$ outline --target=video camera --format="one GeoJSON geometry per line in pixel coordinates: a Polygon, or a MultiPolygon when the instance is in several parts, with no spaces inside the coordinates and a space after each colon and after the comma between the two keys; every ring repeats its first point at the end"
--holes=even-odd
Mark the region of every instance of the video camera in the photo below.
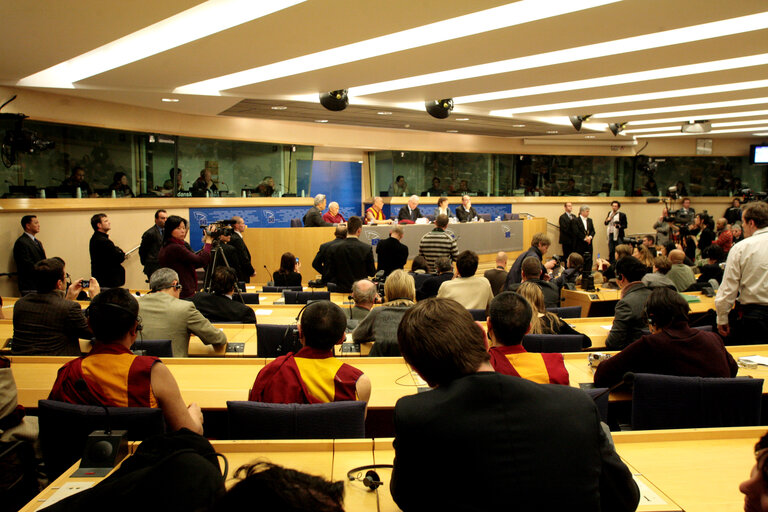
{"type": "Polygon", "coordinates": [[[231,236],[234,232],[234,226],[237,222],[234,220],[228,219],[214,222],[207,225],[201,225],[200,227],[203,231],[205,235],[209,236],[215,240],[217,240],[222,236],[231,236]]]}
{"type": "Polygon", "coordinates": [[[372,277],[371,281],[375,284],[377,293],[382,297],[384,297],[384,284],[386,279],[384,270],[380,270],[372,277]]]}
{"type": "MultiPolygon", "coordinates": [[[[53,148],[56,144],[52,141],[43,139],[34,132],[23,128],[23,121],[29,116],[19,113],[2,113],[0,116],[0,128],[5,128],[5,133],[2,140],[1,149],[2,162],[6,167],[10,167],[16,163],[18,154],[35,154],[53,148]]],[[[15,99],[16,95],[11,98],[0,106],[0,110],[15,99]]]]}
{"type": "Polygon", "coordinates": [[[768,193],[764,192],[756,192],[749,188],[744,188],[740,190],[739,195],[743,196],[742,204],[755,201],[764,201],[768,200],[768,193]]]}

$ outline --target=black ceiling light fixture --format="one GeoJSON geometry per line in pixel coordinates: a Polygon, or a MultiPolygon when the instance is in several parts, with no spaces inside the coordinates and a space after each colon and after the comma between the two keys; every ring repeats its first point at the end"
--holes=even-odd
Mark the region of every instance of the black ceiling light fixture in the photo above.
{"type": "Polygon", "coordinates": [[[322,106],[331,111],[342,111],[349,105],[348,90],[346,89],[338,90],[319,94],[319,100],[322,106]]]}
{"type": "Polygon", "coordinates": [[[576,131],[580,131],[582,127],[583,122],[588,121],[593,115],[585,115],[583,116],[569,116],[569,119],[576,131]]]}
{"type": "Polygon", "coordinates": [[[623,132],[627,122],[622,122],[624,123],[612,123],[608,124],[609,129],[615,137],[619,135],[619,133],[623,132]]]}
{"type": "Polygon", "coordinates": [[[445,119],[449,116],[454,107],[454,103],[452,98],[437,100],[425,101],[425,110],[433,117],[440,119],[445,119]]]}

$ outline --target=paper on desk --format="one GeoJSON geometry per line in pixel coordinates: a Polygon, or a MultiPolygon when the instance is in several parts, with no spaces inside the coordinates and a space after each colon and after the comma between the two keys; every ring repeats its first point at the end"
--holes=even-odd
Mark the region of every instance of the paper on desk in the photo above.
{"type": "Polygon", "coordinates": [[[768,357],[764,356],[755,355],[753,356],[748,356],[740,357],[739,360],[745,362],[753,363],[761,365],[765,365],[768,366],[768,357]]]}
{"type": "Polygon", "coordinates": [[[638,507],[644,505],[664,505],[668,503],[657,494],[648,487],[643,481],[638,478],[639,475],[633,475],[634,480],[638,486],[640,493],[640,499],[638,507]]]}
{"type": "Polygon", "coordinates": [[[267,316],[271,315],[273,310],[261,309],[256,309],[255,311],[255,315],[258,316],[267,316]]]}
{"type": "Polygon", "coordinates": [[[63,499],[87,489],[91,488],[95,485],[95,481],[71,481],[66,482],[47,499],[44,502],[37,510],[41,510],[63,499]]]}
{"type": "Polygon", "coordinates": [[[600,326],[604,329],[610,331],[612,329],[612,325],[602,325],[604,326],[600,326]]]}

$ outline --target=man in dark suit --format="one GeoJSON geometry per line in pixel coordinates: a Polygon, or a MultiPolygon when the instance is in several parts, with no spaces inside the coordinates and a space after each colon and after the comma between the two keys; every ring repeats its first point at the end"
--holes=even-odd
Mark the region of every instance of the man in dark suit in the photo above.
{"type": "Polygon", "coordinates": [[[506,271],[506,266],[508,259],[506,252],[501,251],[497,253],[495,262],[497,267],[485,271],[484,276],[491,284],[494,296],[499,294],[504,288],[508,275],[508,271],[506,271]]]}
{"type": "Polygon", "coordinates": [[[419,201],[419,197],[415,195],[411,195],[409,199],[407,205],[403,206],[400,210],[398,214],[398,224],[402,221],[408,221],[405,223],[414,223],[419,218],[423,217],[418,207],[419,201]]]}
{"type": "Polygon", "coordinates": [[[609,260],[610,264],[615,264],[615,250],[616,246],[624,243],[625,231],[627,227],[627,218],[625,213],[619,211],[621,205],[619,201],[614,200],[611,204],[611,210],[608,214],[604,222],[607,227],[607,232],[609,252],[609,260]]]}
{"type": "MultiPolygon", "coordinates": [[[[526,251],[518,256],[514,262],[508,274],[504,289],[509,290],[512,284],[522,282],[522,264],[528,257],[535,256],[541,262],[544,254],[548,252],[551,242],[547,234],[542,232],[534,234],[531,241],[531,247],[526,251]]],[[[541,277],[544,277],[556,264],[555,260],[551,259],[545,263],[541,263],[541,277]]]]}
{"type": "Polygon", "coordinates": [[[317,272],[321,274],[323,284],[327,283],[328,279],[327,278],[329,266],[328,263],[328,255],[330,248],[347,238],[347,227],[345,226],[337,225],[335,231],[335,239],[321,244],[315,257],[312,262],[312,266],[317,272]]]}
{"type": "MultiPolygon", "coordinates": [[[[522,263],[522,282],[531,282],[537,285],[542,291],[546,308],[560,307],[560,290],[553,282],[540,279],[541,275],[541,262],[536,256],[530,256],[522,263]]],[[[516,283],[508,286],[507,291],[515,292],[522,283],[516,283]]]]}
{"type": "Polygon", "coordinates": [[[303,218],[304,227],[313,227],[332,226],[333,224],[326,222],[322,217],[322,213],[326,206],[326,196],[322,194],[315,195],[313,207],[309,209],[303,218]]]}
{"type": "Polygon", "coordinates": [[[481,223],[484,219],[479,218],[478,213],[471,204],[471,197],[465,194],[462,198],[462,205],[456,208],[455,214],[458,220],[463,223],[467,222],[478,221],[478,219],[481,223]]]}
{"type": "Polygon", "coordinates": [[[247,228],[243,218],[235,215],[232,219],[234,222],[234,231],[229,244],[237,250],[239,254],[239,267],[235,269],[238,275],[238,280],[248,283],[251,277],[256,274],[251,262],[251,255],[244,241],[243,235],[247,228]]]}
{"type": "Polygon", "coordinates": [[[201,314],[212,323],[223,322],[256,323],[255,312],[234,296],[234,290],[238,277],[235,269],[224,267],[218,267],[214,272],[211,283],[211,293],[203,292],[196,293],[191,300],[201,314]]]}
{"type": "Polygon", "coordinates": [[[23,296],[36,290],[36,284],[34,276],[34,267],[36,263],[46,258],[45,252],[41,243],[36,237],[40,230],[40,225],[38,219],[35,215],[24,215],[21,220],[21,224],[24,232],[16,241],[13,248],[13,253],[18,275],[18,284],[20,295],[23,296]]]}
{"type": "Polygon", "coordinates": [[[328,269],[328,281],[336,284],[339,292],[350,293],[352,289],[352,285],[355,281],[373,276],[376,272],[373,254],[371,246],[359,240],[359,236],[362,230],[362,221],[360,217],[352,216],[347,223],[347,238],[329,248],[327,257],[328,269]]]}
{"type": "Polygon", "coordinates": [[[168,216],[165,210],[160,209],[155,212],[154,219],[155,224],[146,231],[142,236],[139,251],[140,260],[143,266],[143,271],[147,277],[147,282],[154,271],[160,268],[158,259],[158,255],[163,243],[163,229],[168,216]]]}
{"type": "Polygon", "coordinates": [[[640,495],[632,474],[616,454],[593,401],[586,394],[568,386],[540,384],[495,372],[490,364],[484,333],[462,306],[450,299],[429,299],[419,302],[405,313],[398,328],[398,340],[403,357],[434,390],[398,399],[394,412],[395,456],[390,488],[393,499],[402,510],[576,510],[635,511],[640,495]],[[424,492],[425,489],[440,489],[446,492],[424,492]],[[434,470],[424,471],[425,464],[434,470]]]}
{"type": "Polygon", "coordinates": [[[437,275],[432,276],[427,278],[423,283],[416,291],[417,300],[422,300],[428,298],[437,296],[440,286],[446,281],[452,280],[454,276],[452,259],[443,256],[436,259],[434,264],[437,275]]]}
{"type": "Polygon", "coordinates": [[[125,271],[121,263],[125,260],[125,253],[110,240],[108,234],[111,228],[111,223],[106,214],[100,213],[92,216],[91,223],[94,233],[91,238],[89,246],[91,261],[91,271],[92,277],[96,278],[100,285],[104,288],[121,287],[125,282],[125,271]]]}
{"type": "Polygon", "coordinates": [[[574,239],[574,251],[580,254],[584,257],[584,264],[583,268],[590,271],[592,267],[593,249],[593,240],[595,233],[593,222],[589,217],[590,207],[586,205],[581,205],[578,216],[572,220],[571,229],[574,239]]]}
{"type": "Polygon", "coordinates": [[[404,268],[408,257],[408,247],[400,242],[404,233],[402,227],[397,226],[393,226],[390,232],[389,238],[382,240],[377,244],[376,249],[378,260],[378,271],[384,271],[386,276],[390,274],[393,270],[404,268]]]}
{"type": "Polygon", "coordinates": [[[564,202],[564,213],[559,217],[560,235],[559,242],[561,243],[563,251],[563,257],[566,258],[574,251],[574,237],[572,231],[572,221],[576,216],[572,213],[573,207],[572,202],[564,202]]]}

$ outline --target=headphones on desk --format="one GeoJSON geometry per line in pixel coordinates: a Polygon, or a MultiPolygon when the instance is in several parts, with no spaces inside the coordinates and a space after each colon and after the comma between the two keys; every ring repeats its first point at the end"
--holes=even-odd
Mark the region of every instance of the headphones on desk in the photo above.
{"type": "Polygon", "coordinates": [[[369,465],[352,468],[347,474],[348,481],[361,481],[365,487],[372,491],[374,491],[383,484],[378,474],[375,470],[384,468],[393,469],[393,464],[375,464],[373,465],[369,465]],[[365,470],[367,470],[364,477],[359,476],[365,470]]]}

